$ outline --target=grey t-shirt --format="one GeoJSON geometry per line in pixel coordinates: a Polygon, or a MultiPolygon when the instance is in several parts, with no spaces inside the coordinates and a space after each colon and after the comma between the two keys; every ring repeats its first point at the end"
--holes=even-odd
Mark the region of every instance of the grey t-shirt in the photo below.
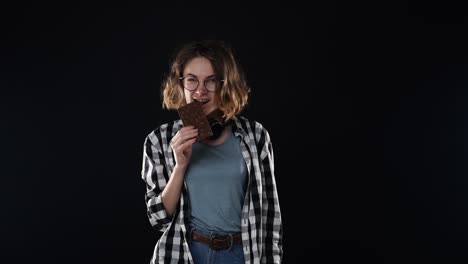
{"type": "Polygon", "coordinates": [[[209,231],[228,232],[241,232],[241,213],[246,189],[247,175],[247,168],[240,149],[240,139],[235,137],[231,130],[229,135],[225,141],[221,144],[216,146],[208,145],[202,142],[198,142],[193,145],[191,159],[185,177],[191,208],[191,221],[195,226],[209,231]]]}

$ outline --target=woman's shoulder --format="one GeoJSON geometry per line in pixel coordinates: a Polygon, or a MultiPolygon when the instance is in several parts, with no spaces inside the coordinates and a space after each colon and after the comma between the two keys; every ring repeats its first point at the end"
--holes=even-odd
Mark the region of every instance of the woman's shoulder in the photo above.
{"type": "Polygon", "coordinates": [[[183,124],[179,118],[178,120],[176,120],[164,123],[161,124],[149,132],[146,137],[146,140],[150,140],[154,142],[159,141],[163,138],[169,138],[173,136],[180,128],[183,124]]]}
{"type": "Polygon", "coordinates": [[[252,119],[250,119],[244,116],[236,116],[234,117],[234,121],[238,127],[239,125],[241,128],[248,129],[253,131],[269,133],[265,127],[260,121],[252,119]]]}

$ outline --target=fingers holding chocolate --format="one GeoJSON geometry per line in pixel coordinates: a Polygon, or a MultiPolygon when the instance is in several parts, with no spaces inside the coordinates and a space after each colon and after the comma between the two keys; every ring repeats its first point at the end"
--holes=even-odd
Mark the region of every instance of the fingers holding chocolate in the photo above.
{"type": "Polygon", "coordinates": [[[170,142],[170,145],[173,150],[176,161],[176,163],[183,166],[187,165],[190,158],[191,152],[191,148],[192,144],[196,142],[198,134],[198,129],[192,126],[188,126],[180,129],[172,139],[170,142]]]}
{"type": "Polygon", "coordinates": [[[187,126],[189,127],[184,127],[180,129],[172,139],[170,143],[171,145],[171,147],[182,144],[186,141],[194,137],[197,137],[198,133],[198,130],[192,126],[187,126]]]}

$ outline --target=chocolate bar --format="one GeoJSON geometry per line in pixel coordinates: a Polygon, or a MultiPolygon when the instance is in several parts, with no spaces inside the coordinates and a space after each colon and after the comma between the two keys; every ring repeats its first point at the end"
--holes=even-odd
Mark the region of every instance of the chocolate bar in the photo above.
{"type": "Polygon", "coordinates": [[[208,122],[207,118],[203,112],[201,105],[202,104],[198,102],[193,101],[190,103],[182,106],[177,109],[179,116],[182,121],[184,126],[189,126],[191,125],[198,129],[198,134],[197,141],[205,139],[209,137],[213,134],[208,122]]]}

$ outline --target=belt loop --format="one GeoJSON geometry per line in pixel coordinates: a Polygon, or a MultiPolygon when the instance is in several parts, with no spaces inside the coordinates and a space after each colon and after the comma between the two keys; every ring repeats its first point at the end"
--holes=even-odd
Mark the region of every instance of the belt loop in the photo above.
{"type": "Polygon", "coordinates": [[[233,237],[232,233],[229,233],[230,239],[230,245],[228,249],[226,250],[230,251],[233,245],[233,237]]]}
{"type": "Polygon", "coordinates": [[[210,231],[209,240],[209,248],[212,249],[213,249],[213,243],[212,245],[213,239],[213,231],[210,231]]]}

